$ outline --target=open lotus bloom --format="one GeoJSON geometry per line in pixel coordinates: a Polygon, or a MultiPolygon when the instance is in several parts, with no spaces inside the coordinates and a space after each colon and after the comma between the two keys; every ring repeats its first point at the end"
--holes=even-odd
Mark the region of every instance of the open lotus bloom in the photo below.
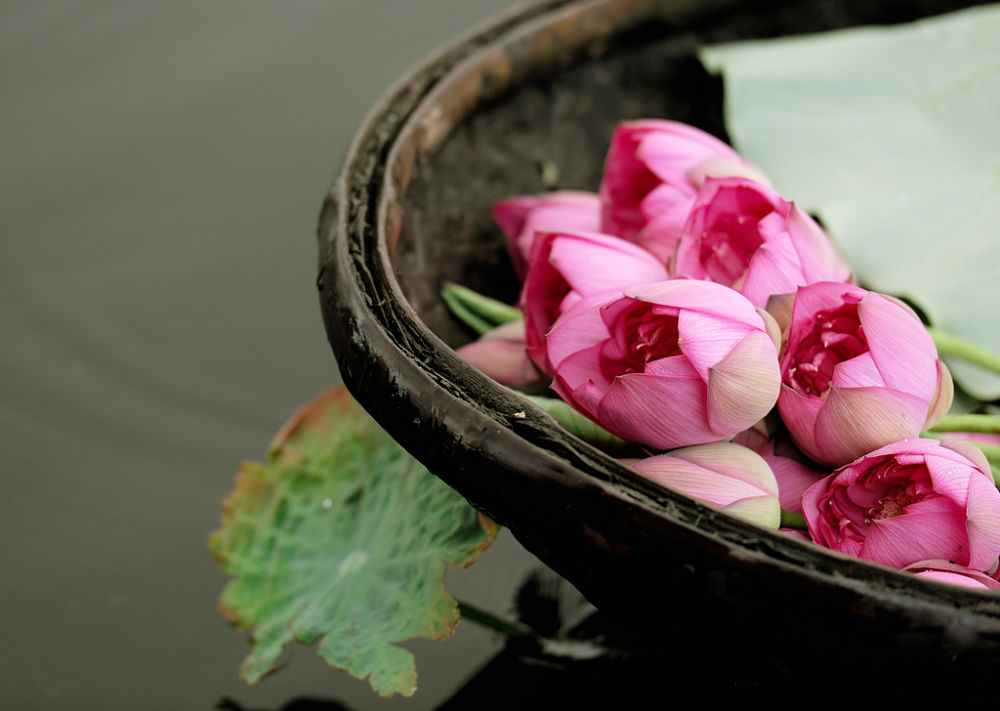
{"type": "Polygon", "coordinates": [[[562,315],[547,336],[547,354],[555,375],[553,387],[570,405],[620,437],[661,450],[723,440],[753,425],[773,407],[780,386],[772,321],[736,292],[711,282],[671,280],[588,297],[562,315]]]}
{"type": "Polygon", "coordinates": [[[676,253],[671,263],[671,276],[708,280],[723,284],[739,291],[757,306],[766,307],[771,296],[794,292],[797,287],[820,281],[851,281],[851,269],[815,221],[766,185],[743,178],[708,178],[698,193],[676,245],[676,253]]]}
{"type": "Polygon", "coordinates": [[[666,487],[685,494],[740,518],[774,530],[779,528],[781,510],[778,497],[778,485],[770,468],[763,458],[745,447],[727,441],[681,448],[674,451],[633,462],[629,465],[644,476],[666,487]]]}
{"type": "Polygon", "coordinates": [[[938,355],[929,333],[914,313],[897,300],[847,284],[823,282],[798,289],[781,359],[782,385],[778,403],[779,413],[799,447],[811,458],[835,468],[891,442],[918,436],[922,430],[935,424],[951,405],[953,389],[950,374],[938,355]]]}
{"type": "Polygon", "coordinates": [[[545,373],[552,375],[552,370],[547,358],[545,340],[546,334],[561,314],[574,306],[584,297],[596,293],[643,283],[666,280],[666,268],[653,255],[634,244],[612,236],[595,233],[564,231],[555,231],[548,233],[539,233],[532,249],[530,266],[522,288],[520,306],[525,315],[525,341],[529,356],[545,373]]]}
{"type": "Polygon", "coordinates": [[[528,267],[534,237],[539,232],[567,230],[565,231],[599,232],[600,214],[600,202],[597,194],[572,191],[558,191],[534,196],[523,196],[508,199],[496,204],[492,209],[492,216],[508,239],[508,251],[518,277],[523,280],[528,267]]]}
{"type": "Polygon", "coordinates": [[[600,192],[601,206],[601,231],[637,241],[665,261],[673,252],[673,246],[685,222],[698,189],[708,176],[749,176],[766,183],[766,178],[755,168],[747,163],[729,146],[715,137],[689,125],[665,120],[641,120],[619,124],[614,133],[606,159],[600,192]]]}
{"type": "Polygon", "coordinates": [[[803,498],[803,512],[815,543],[874,562],[901,569],[922,561],[940,559],[978,572],[996,571],[1000,550],[1000,496],[984,456],[972,445],[918,438],[896,442],[865,455],[809,488],[803,498]]]}

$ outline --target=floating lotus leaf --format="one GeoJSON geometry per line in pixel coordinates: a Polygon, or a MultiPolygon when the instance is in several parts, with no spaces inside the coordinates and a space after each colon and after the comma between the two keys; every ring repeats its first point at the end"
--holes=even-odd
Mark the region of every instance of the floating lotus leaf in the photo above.
{"type": "Polygon", "coordinates": [[[266,464],[245,463],[238,473],[236,487],[223,506],[223,527],[211,536],[210,546],[225,571],[235,577],[222,592],[222,613],[242,628],[250,628],[253,650],[241,666],[241,676],[252,684],[273,668],[285,644],[294,639],[307,644],[318,642],[318,652],[332,665],[368,681],[377,693],[412,695],[416,688],[414,655],[393,643],[418,636],[441,639],[451,635],[459,619],[457,604],[444,587],[446,568],[470,565],[496,534],[496,525],[479,517],[466,501],[412,458],[371,420],[341,386],[302,408],[277,435],[266,464]]]}
{"type": "MultiPolygon", "coordinates": [[[[938,327],[1000,351],[1000,262],[996,254],[1000,208],[1000,62],[995,40],[1000,33],[1000,7],[992,5],[896,26],[854,29],[815,36],[751,42],[708,48],[701,53],[707,67],[724,75],[727,126],[737,148],[767,173],[781,192],[807,210],[819,214],[866,287],[908,298],[920,306],[938,327]]],[[[954,363],[955,378],[979,398],[1000,398],[1000,378],[954,363]]]]}

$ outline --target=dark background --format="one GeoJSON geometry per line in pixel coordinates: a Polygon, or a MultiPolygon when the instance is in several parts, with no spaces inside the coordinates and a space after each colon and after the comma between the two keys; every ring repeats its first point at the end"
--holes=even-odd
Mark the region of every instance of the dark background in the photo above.
{"type": "MultiPolygon", "coordinates": [[[[241,459],[261,459],[273,432],[296,406],[339,379],[322,327],[315,288],[315,223],[322,200],[356,126],[385,89],[425,54],[514,3],[498,0],[183,0],[166,3],[105,0],[0,1],[0,227],[0,454],[2,545],[0,549],[0,706],[6,709],[208,709],[227,696],[247,708],[277,708],[298,695],[340,700],[356,709],[433,709],[501,646],[497,637],[465,623],[449,642],[415,642],[420,688],[413,700],[382,701],[364,684],[328,667],[308,648],[296,645],[284,670],[251,689],[236,677],[248,644],[215,613],[224,579],[205,546],[241,459]]],[[[474,569],[451,575],[454,592],[499,612],[508,611],[512,589],[532,560],[505,534],[474,569]]]]}

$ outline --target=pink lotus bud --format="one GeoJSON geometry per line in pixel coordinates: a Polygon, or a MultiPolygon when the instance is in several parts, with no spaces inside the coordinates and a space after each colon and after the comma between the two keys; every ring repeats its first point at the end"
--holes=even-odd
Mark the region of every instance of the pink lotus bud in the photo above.
{"type": "Polygon", "coordinates": [[[554,389],[572,406],[621,438],[661,449],[723,440],[752,425],[773,407],[779,388],[776,350],[764,318],[745,298],[728,288],[708,282],[671,280],[588,297],[562,316],[547,336],[547,354],[555,373],[554,389]]]}
{"type": "Polygon", "coordinates": [[[993,590],[1000,589],[1000,583],[985,573],[954,564],[949,561],[939,559],[922,561],[908,565],[903,570],[924,578],[955,585],[977,589],[988,589],[993,590]]]}
{"type": "Polygon", "coordinates": [[[687,218],[693,200],[706,177],[729,175],[751,176],[766,183],[762,174],[743,160],[731,147],[713,136],[686,124],[661,120],[640,120],[619,125],[614,133],[606,160],[601,188],[601,231],[638,241],[664,261],[672,255],[674,244],[687,218]]]}
{"type": "Polygon", "coordinates": [[[499,326],[484,334],[476,341],[459,348],[457,354],[485,374],[502,384],[517,389],[522,389],[539,380],[539,373],[526,354],[523,321],[514,321],[499,326]]]}
{"type": "Polygon", "coordinates": [[[815,221],[765,185],[743,178],[709,178],[704,184],[693,204],[676,246],[676,254],[671,264],[671,276],[713,281],[737,289],[756,306],[766,307],[771,296],[795,291],[797,287],[820,281],[850,281],[850,268],[815,221]]]}
{"type": "Polygon", "coordinates": [[[553,232],[539,234],[533,246],[530,265],[521,294],[521,308],[525,315],[526,330],[525,337],[529,356],[546,374],[553,374],[546,355],[545,335],[563,312],[571,308],[586,296],[599,292],[667,279],[665,267],[652,254],[633,244],[612,236],[595,233],[553,232]]]}
{"type": "Polygon", "coordinates": [[[805,490],[830,473],[829,469],[822,470],[818,468],[802,454],[788,438],[786,433],[783,437],[772,438],[767,432],[761,422],[753,427],[737,434],[732,441],[753,450],[767,462],[777,480],[780,504],[783,510],[802,514],[801,498],[805,490]]]}
{"type": "Polygon", "coordinates": [[[745,447],[727,442],[717,442],[679,449],[632,463],[631,467],[646,477],[664,486],[721,509],[730,514],[776,531],[780,523],[780,507],[778,499],[778,485],[770,468],[763,458],[745,447]]]}
{"type": "Polygon", "coordinates": [[[934,440],[917,438],[894,443],[865,455],[809,488],[803,498],[803,512],[814,542],[837,551],[900,569],[925,560],[942,559],[973,570],[985,572],[995,570],[1000,554],[1000,496],[984,457],[973,446],[957,447],[934,440]]]}
{"type": "Polygon", "coordinates": [[[508,250],[517,275],[522,281],[527,270],[533,241],[537,232],[560,231],[599,232],[600,212],[600,202],[597,194],[571,191],[559,191],[535,196],[525,196],[508,199],[496,204],[492,209],[492,216],[508,238],[508,250]]]}
{"type": "Polygon", "coordinates": [[[872,450],[898,440],[916,437],[922,430],[933,425],[951,406],[952,382],[929,334],[914,313],[894,299],[847,284],[823,282],[798,289],[781,359],[782,386],[778,404],[780,414],[799,447],[813,459],[836,468],[872,450]]]}

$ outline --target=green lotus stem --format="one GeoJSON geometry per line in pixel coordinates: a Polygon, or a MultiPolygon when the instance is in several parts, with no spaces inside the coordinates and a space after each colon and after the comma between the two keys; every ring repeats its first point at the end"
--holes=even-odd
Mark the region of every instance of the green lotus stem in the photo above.
{"type": "Polygon", "coordinates": [[[480,294],[466,287],[452,283],[447,283],[442,291],[442,297],[448,307],[457,318],[481,335],[504,323],[520,320],[524,317],[520,310],[495,299],[480,294]]]}
{"type": "Polygon", "coordinates": [[[973,444],[977,446],[983,453],[989,461],[1000,463],[1000,445],[988,443],[984,443],[973,440],[968,440],[973,444]]]}
{"type": "Polygon", "coordinates": [[[442,292],[442,296],[451,313],[466,325],[473,329],[477,334],[481,335],[487,332],[493,328],[491,324],[477,315],[465,306],[464,302],[456,297],[446,289],[442,292]]]}
{"type": "Polygon", "coordinates": [[[459,600],[458,605],[461,616],[482,626],[500,633],[509,638],[537,637],[536,633],[524,624],[503,618],[479,607],[471,603],[459,600]]]}
{"type": "Polygon", "coordinates": [[[929,428],[930,432],[966,432],[1000,434],[1000,416],[985,414],[947,414],[937,423],[933,427],[929,428]]]}
{"type": "Polygon", "coordinates": [[[563,428],[587,442],[594,445],[615,456],[620,455],[632,448],[629,443],[604,429],[594,422],[572,408],[564,401],[560,399],[541,396],[525,395],[526,398],[552,416],[563,428]]]}
{"type": "Polygon", "coordinates": [[[798,513],[782,509],[780,519],[780,528],[789,528],[801,530],[809,530],[805,519],[803,515],[798,513]]]}
{"type": "Polygon", "coordinates": [[[946,332],[933,328],[927,328],[940,355],[961,359],[991,371],[1000,373],[1000,354],[980,345],[946,332]]]}

